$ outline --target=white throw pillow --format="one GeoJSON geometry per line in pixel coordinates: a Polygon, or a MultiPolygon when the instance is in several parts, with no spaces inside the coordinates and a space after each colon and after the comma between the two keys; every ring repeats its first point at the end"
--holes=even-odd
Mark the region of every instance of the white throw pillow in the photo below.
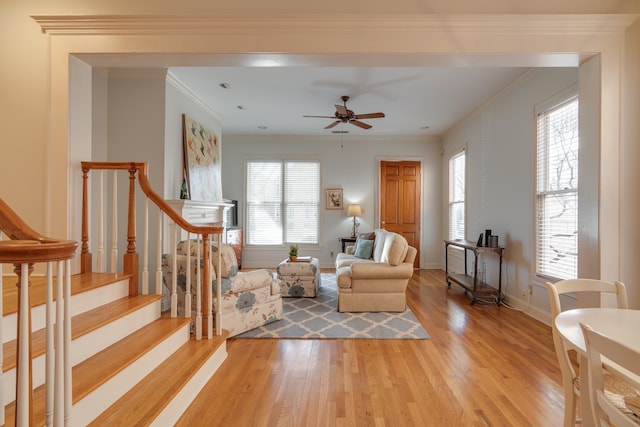
{"type": "Polygon", "coordinates": [[[383,229],[378,229],[374,230],[375,235],[374,242],[373,258],[375,262],[381,262],[381,258],[387,234],[387,231],[383,229]]]}

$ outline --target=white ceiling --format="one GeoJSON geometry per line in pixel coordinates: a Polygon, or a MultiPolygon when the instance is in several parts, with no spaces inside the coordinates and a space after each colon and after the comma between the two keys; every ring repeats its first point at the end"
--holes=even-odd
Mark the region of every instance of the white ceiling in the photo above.
{"type": "Polygon", "coordinates": [[[189,88],[222,118],[224,134],[305,135],[330,135],[333,131],[348,130],[351,135],[440,135],[488,100],[524,72],[528,67],[516,66],[460,66],[456,67],[440,66],[347,66],[207,66],[169,67],[169,73],[189,88]],[[334,120],[319,118],[302,118],[303,115],[333,116],[336,104],[342,104],[342,95],[350,96],[347,106],[357,114],[385,112],[386,118],[362,120],[374,127],[366,131],[350,124],[339,125],[331,129],[323,129],[334,120]],[[228,90],[221,87],[222,82],[229,85],[228,90]],[[258,126],[267,126],[264,131],[258,126]]]}

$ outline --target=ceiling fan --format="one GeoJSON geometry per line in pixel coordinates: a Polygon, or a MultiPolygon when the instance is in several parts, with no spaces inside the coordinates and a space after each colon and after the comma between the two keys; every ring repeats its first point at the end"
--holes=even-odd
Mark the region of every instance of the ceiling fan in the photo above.
{"type": "Polygon", "coordinates": [[[356,114],[347,108],[346,104],[350,97],[348,96],[341,96],[344,105],[335,105],[336,111],[334,116],[323,116],[305,115],[302,117],[323,118],[337,119],[323,129],[330,129],[341,123],[349,123],[364,129],[370,129],[372,126],[359,120],[362,119],[384,118],[385,114],[381,112],[364,114],[356,114]]]}

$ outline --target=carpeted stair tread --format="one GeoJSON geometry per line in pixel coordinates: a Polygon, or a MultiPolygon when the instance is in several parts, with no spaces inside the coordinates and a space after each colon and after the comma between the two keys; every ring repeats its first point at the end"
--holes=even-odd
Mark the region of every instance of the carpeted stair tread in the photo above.
{"type": "Polygon", "coordinates": [[[156,418],[166,406],[176,396],[199,369],[215,352],[225,341],[228,336],[228,332],[224,331],[222,336],[217,336],[210,340],[197,341],[193,339],[186,343],[120,399],[93,421],[90,426],[142,425],[147,424],[156,418]]]}
{"type": "MultiPolygon", "coordinates": [[[[140,295],[132,297],[125,297],[103,305],[91,310],[77,315],[72,318],[72,340],[91,332],[138,309],[161,299],[163,295],[140,295]]],[[[16,358],[17,340],[11,340],[3,344],[3,373],[16,367],[16,358]]],[[[35,358],[45,353],[46,349],[46,329],[41,329],[32,333],[32,357],[35,358]]]]}
{"type": "MultiPolygon", "coordinates": [[[[104,286],[113,283],[129,279],[130,275],[119,273],[85,273],[71,276],[71,294],[74,295],[104,286]]],[[[13,281],[5,276],[3,284],[3,315],[13,314],[17,312],[18,289],[16,285],[18,278],[13,281]]],[[[45,304],[46,300],[46,296],[45,277],[37,276],[31,278],[30,295],[31,307],[45,304]]]]}
{"type": "MultiPolygon", "coordinates": [[[[75,366],[72,370],[72,400],[74,404],[83,398],[137,360],[159,343],[186,325],[190,323],[190,319],[161,317],[75,366]]],[[[44,407],[45,385],[35,388],[33,395],[33,425],[44,425],[44,407]]],[[[5,426],[14,425],[15,403],[13,402],[5,406],[5,426]]]]}

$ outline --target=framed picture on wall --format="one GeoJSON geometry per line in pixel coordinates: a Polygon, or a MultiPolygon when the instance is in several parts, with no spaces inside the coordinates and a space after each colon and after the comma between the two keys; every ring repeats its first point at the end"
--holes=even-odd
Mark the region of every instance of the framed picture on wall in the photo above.
{"type": "Polygon", "coordinates": [[[325,190],[325,204],[326,209],[330,209],[337,210],[343,209],[343,190],[338,188],[330,188],[325,190]]]}
{"type": "Polygon", "coordinates": [[[192,200],[222,202],[220,139],[216,134],[185,114],[183,114],[183,139],[187,189],[189,195],[192,200]]]}

